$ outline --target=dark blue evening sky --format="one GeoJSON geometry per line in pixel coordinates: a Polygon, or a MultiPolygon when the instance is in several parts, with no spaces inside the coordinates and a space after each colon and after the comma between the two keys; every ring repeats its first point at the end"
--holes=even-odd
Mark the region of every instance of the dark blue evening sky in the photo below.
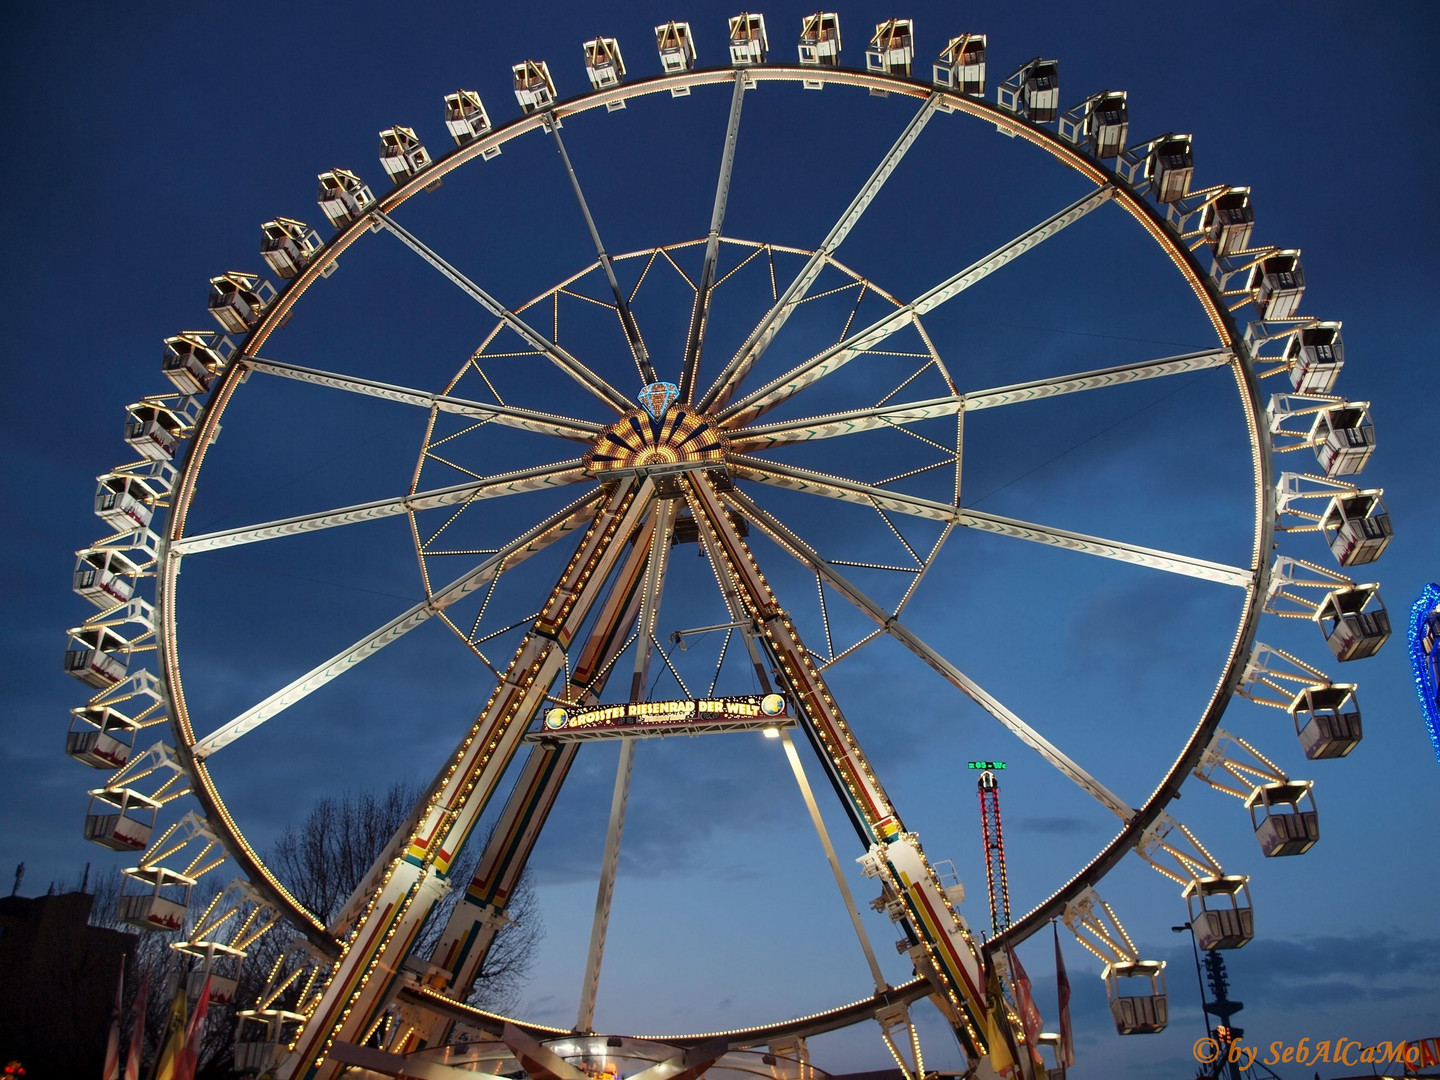
{"type": "MultiPolygon", "coordinates": [[[[517,115],[508,67],[527,56],[548,61],[563,97],[586,89],[579,43],[599,33],[618,37],[633,76],[658,73],[650,27],[674,17],[692,22],[703,66],[721,63],[727,6],[704,0],[628,5],[37,5],[5,17],[0,67],[13,135],[4,179],[3,378],[12,406],[5,455],[6,709],[0,753],[0,868],[26,862],[25,892],[125,860],[81,840],[86,789],[104,781],[62,753],[68,713],[88,692],[60,671],[65,632],[94,611],[68,589],[75,551],[105,532],[90,511],[94,476],[125,460],[123,406],[169,387],[158,370],[163,337],[208,325],[206,280],[229,269],[259,271],[258,225],[280,213],[329,229],[314,202],[316,173],[341,165],[388,189],[374,152],[379,128],[411,124],[436,156],[448,150],[440,99],[460,86],[478,89],[497,125],[517,115]]],[[[1434,4],[953,5],[927,0],[904,9],[842,7],[845,65],[860,65],[868,26],[893,14],[916,19],[919,73],[953,33],[988,33],[991,86],[1033,55],[1059,58],[1064,105],[1104,88],[1128,89],[1133,141],[1166,131],[1194,133],[1198,183],[1252,187],[1259,242],[1302,248],[1309,285],[1303,312],[1343,322],[1348,361],[1336,391],[1371,403],[1379,440],[1363,484],[1384,488],[1397,536],[1382,561],[1354,576],[1379,581],[1397,628],[1424,583],[1440,577],[1435,417],[1439,401],[1432,74],[1440,24],[1434,4]]],[[[1375,658],[1340,667],[1310,624],[1264,619],[1259,636],[1360,687],[1367,737],[1348,759],[1306,763],[1283,713],[1235,700],[1223,724],[1316,788],[1323,838],[1303,859],[1262,860],[1239,802],[1192,781],[1173,810],[1232,872],[1252,874],[1257,939],[1228,960],[1248,1040],[1401,1039],[1440,1031],[1436,764],[1414,694],[1401,633],[1375,658]]],[[[641,745],[597,1022],[608,1030],[708,1030],[804,1013],[866,995],[869,980],[791,780],[773,745],[748,736],[641,745]]],[[[1135,806],[1151,792],[1196,721],[1234,634],[1238,590],[962,530],[948,544],[906,617],[961,667],[1135,806]]],[[[1247,560],[1252,495],[1240,413],[1228,374],[1214,371],[974,414],[966,421],[965,505],[1223,562],[1247,560]]],[[[833,683],[882,778],[933,859],[953,859],[970,892],[967,918],[989,928],[971,758],[1007,758],[1003,795],[1015,907],[1029,911],[1111,838],[1115,819],[885,638],[834,668],[833,683]]],[[[213,728],[413,603],[423,595],[407,522],[398,519],[187,559],[178,611],[190,709],[213,728]]],[[[961,391],[1202,349],[1214,342],[1185,285],[1120,209],[1107,205],[924,321],[961,391]]],[[[215,758],[215,775],[246,831],[261,849],[324,794],[429,778],[494,682],[435,620],[215,758]]],[[[255,375],[238,396],[206,468],[191,526],[203,532],[406,493],[416,470],[425,412],[255,375]]],[[[837,258],[903,302],[1069,203],[1087,186],[1042,153],[961,116],[935,118],[837,258]]],[[[272,358],[439,391],[492,329],[494,321],[387,234],[357,242],[264,350],[272,358]]],[[[803,248],[815,246],[915,110],[909,100],[765,85],[745,100],[726,236],[803,248]]],[[[403,206],[400,220],[507,304],[520,306],[595,258],[552,143],[536,132],[403,206]]],[[[716,88],[571,120],[564,134],[610,252],[704,237],[729,94],[716,88]]],[[[1170,961],[1171,1029],[1156,1038],[1115,1037],[1094,959],[1065,936],[1081,1058],[1071,1077],[1184,1075],[1201,1023],[1177,887],[1131,858],[1099,885],[1146,955],[1170,961]]],[[[573,1023],[616,754],[587,747],[534,857],[548,929],[522,1015],[573,1023]]],[[[890,564],[904,552],[870,512],[780,491],[759,500],[834,558],[890,564]]],[[[917,441],[889,436],[801,448],[785,461],[876,481],[934,460],[917,441]]],[[[661,375],[674,376],[690,304],[679,274],[657,263],[635,306],[661,375]]],[[[765,309],[770,285],[758,260],[722,287],[704,358],[711,376],[765,309]]],[[[630,394],[639,384],[609,315],[575,300],[561,310],[561,339],[630,394]]],[[[765,359],[769,378],[840,337],[854,291],[802,307],[765,359]]],[[[485,474],[573,456],[574,445],[484,432],[455,437],[456,464],[485,474]]],[[[531,408],[599,419],[594,403],[529,358],[494,365],[499,391],[531,408]]],[[[722,620],[707,563],[679,547],[661,632],[722,620]]],[[[561,495],[494,502],[453,525],[465,551],[495,545],[561,506],[561,495]]],[[[901,359],[808,390],[780,417],[869,404],[899,380],[901,359]]],[[[569,552],[557,546],[509,578],[487,620],[532,615],[569,552]]],[[[796,617],[814,619],[816,585],[773,542],[755,539],[756,557],[796,617]]],[[[872,1029],[815,1040],[816,1064],[838,1071],[889,1062],[872,1029]]],[[[789,60],[803,8],[789,1],[765,10],[773,58],[789,60]]],[[[1054,1026],[1048,933],[1020,950],[1054,1026]]],[[[867,922],[893,983],[909,975],[880,919],[867,922]]],[[[893,603],[906,579],[857,568],[854,581],[893,603]]],[[[927,1057],[955,1062],[953,1042],[926,1006],[927,1057]]],[[[708,681],[715,654],[700,648],[674,658],[686,680],[708,681]]],[[[830,596],[838,649],[870,630],[830,596]]],[[[1281,550],[1329,566],[1321,541],[1300,535],[1281,550]]],[[[458,483],[465,474],[430,460],[421,487],[458,483]]],[[[936,539],[929,522],[898,523],[916,549],[936,539]]],[[[462,573],[465,555],[427,561],[440,581],[462,573]]],[[[945,477],[928,474],[906,490],[944,499],[945,477]]],[[[826,817],[844,852],[852,835],[833,799],[826,817]]],[[[916,399],[945,393],[932,371],[911,388],[916,399]]],[[[1281,456],[1277,469],[1314,470],[1305,452],[1281,456]]],[[[853,327],[885,313],[871,294],[853,327]]],[[[748,693],[741,664],[720,688],[748,693]]],[[[801,262],[777,255],[781,288],[801,262]]],[[[675,257],[694,276],[698,247],[675,257]]],[[[913,330],[890,348],[919,350],[913,330]]]]}

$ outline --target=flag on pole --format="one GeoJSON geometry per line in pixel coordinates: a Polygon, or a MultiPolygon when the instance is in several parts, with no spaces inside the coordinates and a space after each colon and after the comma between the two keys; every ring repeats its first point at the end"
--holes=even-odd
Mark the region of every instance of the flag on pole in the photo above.
{"type": "Polygon", "coordinates": [[[148,997],[148,975],[143,977],[140,989],[135,1005],[135,1016],[124,1068],[123,1080],[139,1080],[144,1041],[145,1020],[148,997]]]}
{"type": "Polygon", "coordinates": [[[210,993],[211,977],[208,974],[194,1011],[186,1028],[184,1045],[179,1057],[175,1074],[176,1080],[194,1080],[210,993]]]}
{"type": "Polygon", "coordinates": [[[182,972],[179,986],[174,997],[166,1027],[166,1032],[155,1074],[154,1080],[178,1080],[177,1066],[184,1045],[187,1011],[188,1004],[184,977],[182,972]]]}
{"type": "Polygon", "coordinates": [[[121,1014],[123,1007],[123,958],[118,982],[115,1002],[108,1039],[104,1064],[103,1080],[120,1080],[120,1056],[121,1014]]]}
{"type": "Polygon", "coordinates": [[[1043,1066],[1043,1060],[1038,1048],[1038,1037],[1043,1026],[1041,1016],[1034,1000],[1030,980],[1013,949],[1007,943],[1005,949],[1006,955],[1014,986],[1014,995],[1031,1060],[1037,1066],[1043,1066]]]}
{"type": "Polygon", "coordinates": [[[1056,1052],[1061,1064],[1067,1068],[1074,1064],[1073,1035],[1069,1007],[1071,992],[1058,939],[1058,928],[1052,923],[1054,934],[1057,993],[1059,1005],[1059,1018],[1058,1022],[1060,1042],[1056,1052]]]}
{"type": "Polygon", "coordinates": [[[997,966],[992,963],[989,967],[986,991],[987,1005],[985,1024],[985,1035],[988,1046],[991,1067],[1000,1077],[1010,1077],[1017,1072],[1016,1061],[1007,1037],[1009,1025],[1006,1015],[1006,1010],[998,976],[997,966]]]}

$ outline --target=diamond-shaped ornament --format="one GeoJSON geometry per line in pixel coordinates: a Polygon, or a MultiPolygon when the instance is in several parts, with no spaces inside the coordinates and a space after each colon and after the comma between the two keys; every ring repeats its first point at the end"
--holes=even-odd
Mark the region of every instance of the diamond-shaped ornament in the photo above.
{"type": "Polygon", "coordinates": [[[669,382],[654,382],[643,387],[636,398],[653,419],[658,421],[679,398],[679,389],[676,384],[669,382]]]}

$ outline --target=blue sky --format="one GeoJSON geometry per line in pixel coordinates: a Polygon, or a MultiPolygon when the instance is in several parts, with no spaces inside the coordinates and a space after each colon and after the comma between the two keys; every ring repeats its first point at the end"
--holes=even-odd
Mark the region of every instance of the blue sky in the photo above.
{"type": "MultiPolygon", "coordinates": [[[[394,7],[358,5],[346,14],[259,3],[240,21],[224,8],[74,4],[9,17],[2,66],[16,152],[5,176],[4,377],[13,406],[5,451],[7,720],[0,758],[0,867],[26,861],[28,892],[112,857],[79,838],[86,789],[101,778],[63,756],[63,727],[85,691],[60,671],[63,631],[90,613],[68,588],[73,552],[102,534],[89,510],[94,476],[123,460],[123,405],[167,387],[158,370],[163,337],[208,322],[205,281],[225,269],[259,270],[258,224],[280,213],[315,223],[314,174],[343,165],[384,189],[374,132],[401,122],[442,153],[441,96],[461,86],[477,88],[497,123],[516,115],[507,69],[525,56],[548,60],[563,96],[584,88],[579,42],[599,32],[619,38],[633,75],[658,71],[649,27],[676,16],[693,23],[703,64],[720,62],[726,6],[699,4],[487,10],[438,3],[401,23],[394,7]]],[[[1438,156],[1428,131],[1428,65],[1440,38],[1432,5],[1217,5],[1183,23],[1161,7],[926,5],[840,8],[847,64],[859,63],[868,24],[894,13],[915,18],[921,61],[962,30],[989,33],[992,83],[1035,54],[1059,58],[1066,105],[1104,87],[1129,90],[1133,139],[1170,130],[1194,133],[1198,182],[1252,186],[1259,241],[1302,248],[1309,284],[1304,311],[1343,322],[1348,356],[1338,392],[1372,403],[1380,444],[1362,479],[1385,490],[1398,536],[1373,569],[1397,626],[1423,584],[1437,577],[1435,251],[1425,207],[1438,156]]],[[[1373,660],[1335,666],[1313,627],[1265,619],[1259,636],[1359,685],[1367,738],[1348,760],[1306,763],[1282,714],[1236,700],[1223,723],[1316,787],[1323,840],[1303,859],[1262,860],[1239,802],[1193,782],[1173,809],[1231,871],[1252,874],[1258,937],[1227,960],[1250,1040],[1432,1035],[1437,984],[1436,769],[1398,636],[1373,660]]],[[[597,1022],[612,1029],[691,1030],[803,1013],[864,995],[868,979],[792,782],[773,745],[742,736],[641,746],[597,1022]]],[[[1125,798],[1139,804],[1179,749],[1216,677],[1234,626],[1234,597],[1220,587],[977,534],[952,538],[908,616],[947,655],[1125,798]]],[[[1250,499],[1234,390],[1217,371],[974,415],[966,425],[965,504],[1222,561],[1243,559],[1250,499]]],[[[1113,836],[1113,819],[892,643],[882,639],[833,669],[833,683],[890,792],[934,859],[953,859],[969,889],[971,923],[988,923],[971,758],[1002,758],[1012,893],[1021,912],[1043,898],[1113,836]]],[[[180,612],[190,706],[219,723],[419,598],[415,553],[403,519],[187,560],[180,612]]],[[[962,391],[1197,349],[1212,342],[1184,288],[1116,207],[1105,207],[925,321],[962,391]]],[[[484,670],[434,621],[216,759],[216,775],[259,846],[328,791],[428,777],[489,691],[484,670]]],[[[197,529],[219,528],[405,492],[425,433],[422,411],[254,377],[228,416],[193,514],[197,529]]],[[[935,119],[838,258],[903,301],[1062,207],[1085,187],[1046,158],[960,116],[935,119]]],[[[438,390],[491,329],[492,321],[387,235],[354,247],[266,349],[274,358],[438,390]]],[[[766,86],[746,98],[726,235],[803,247],[819,240],[914,110],[902,100],[766,86]]],[[[508,304],[519,305],[594,259],[552,145],[534,134],[405,205],[403,222],[508,304]]],[[[728,94],[699,92],[568,123],[564,133],[610,251],[619,253],[704,236],[728,94]]],[[[1171,1030],[1142,1040],[1112,1034],[1094,959],[1066,941],[1082,1055],[1074,1076],[1182,1075],[1200,1023],[1178,889],[1132,858],[1099,886],[1147,956],[1170,960],[1171,1030]]],[[[583,753],[535,859],[548,930],[527,1003],[535,1020],[572,1023],[615,755],[605,748],[583,753]]],[[[887,562],[899,548],[855,509],[767,491],[762,502],[837,558],[887,562]]],[[[769,290],[757,263],[725,287],[706,352],[708,371],[743,337],[769,290]]],[[[678,278],[656,271],[635,305],[653,352],[675,356],[689,309],[678,278]]],[[[853,301],[839,293],[796,316],[767,359],[776,370],[835,339],[853,301]]],[[[680,547],[662,632],[717,620],[705,563],[680,547]]],[[[877,479],[914,466],[900,437],[853,449],[798,452],[787,461],[877,479]]],[[[628,394],[622,339],[578,303],[563,325],[628,394]]],[[[464,450],[483,472],[568,457],[538,439],[474,440],[464,450]]],[[[502,392],[554,412],[588,409],[568,387],[499,364],[502,392]]],[[[869,1029],[816,1041],[817,1062],[832,1068],[884,1064],[886,1052],[869,1029]]],[[[814,583],[762,539],[755,551],[788,606],[813,617],[814,583]]],[[[555,505],[531,498],[460,526],[477,546],[523,528],[555,505]]],[[[863,368],[787,416],[873,400],[888,371],[863,368]]],[[[564,554],[558,548],[514,576],[496,604],[522,617],[564,554]]],[[[801,7],[765,10],[774,56],[789,57],[801,7]]],[[[1036,939],[1020,953],[1053,1014],[1048,940],[1036,939]]],[[[707,678],[714,653],[676,656],[686,679],[707,678]]],[[[1284,552],[1329,564],[1316,538],[1285,539],[1284,552]]],[[[932,1059],[955,1059],[937,1019],[925,1019],[932,1059]]],[[[840,647],[864,631],[831,600],[840,647]]],[[[856,570],[855,582],[884,596],[895,576],[856,570]]],[[[826,813],[842,849],[850,835],[833,804],[826,813]]],[[[458,479],[427,463],[426,487],[458,479]]],[[[912,544],[930,540],[923,523],[904,523],[912,544]]],[[[892,928],[869,926],[883,954],[892,928]]]]}

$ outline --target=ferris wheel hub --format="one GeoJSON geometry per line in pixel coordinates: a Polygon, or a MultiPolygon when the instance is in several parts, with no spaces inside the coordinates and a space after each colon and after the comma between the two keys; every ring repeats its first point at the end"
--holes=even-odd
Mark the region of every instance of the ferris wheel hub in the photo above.
{"type": "Polygon", "coordinates": [[[639,474],[656,476],[723,467],[730,448],[729,440],[714,419],[690,406],[678,403],[679,389],[669,383],[651,383],[639,395],[642,405],[626,414],[599,434],[584,458],[587,472],[600,478],[639,474]]]}

